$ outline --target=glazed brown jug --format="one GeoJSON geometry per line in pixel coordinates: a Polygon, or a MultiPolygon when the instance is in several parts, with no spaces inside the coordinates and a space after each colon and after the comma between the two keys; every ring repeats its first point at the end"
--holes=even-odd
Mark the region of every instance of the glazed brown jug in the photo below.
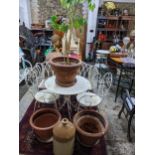
{"type": "Polygon", "coordinates": [[[53,145],[54,155],[72,155],[73,153],[74,145],[75,135],[75,131],[76,131],[74,126],[67,118],[63,118],[60,122],[60,123],[55,126],[53,130],[53,145]]]}

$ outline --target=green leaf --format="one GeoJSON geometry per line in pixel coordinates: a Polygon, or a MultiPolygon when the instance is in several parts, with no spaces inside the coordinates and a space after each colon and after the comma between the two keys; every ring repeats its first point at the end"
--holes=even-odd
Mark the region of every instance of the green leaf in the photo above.
{"type": "Polygon", "coordinates": [[[75,18],[74,16],[73,22],[73,26],[77,29],[86,24],[86,21],[83,17],[77,16],[75,18]]]}
{"type": "Polygon", "coordinates": [[[89,3],[88,6],[89,10],[92,11],[95,9],[95,4],[89,3]]]}
{"type": "Polygon", "coordinates": [[[58,17],[56,16],[52,16],[51,19],[52,22],[55,22],[56,21],[58,17]]]}
{"type": "Polygon", "coordinates": [[[64,23],[58,23],[57,20],[58,22],[58,17],[56,16],[52,16],[51,19],[51,25],[53,29],[63,32],[67,32],[68,28],[68,25],[64,23]]]}

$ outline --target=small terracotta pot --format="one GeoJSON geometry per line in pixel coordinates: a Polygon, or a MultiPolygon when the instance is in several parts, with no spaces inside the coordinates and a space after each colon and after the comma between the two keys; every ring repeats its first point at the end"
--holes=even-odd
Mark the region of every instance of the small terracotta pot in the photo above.
{"type": "Polygon", "coordinates": [[[35,133],[38,140],[42,142],[50,142],[52,140],[53,134],[53,129],[57,123],[59,123],[61,119],[61,115],[57,110],[49,108],[43,108],[41,109],[40,109],[36,111],[31,115],[30,120],[30,122],[29,120],[31,126],[35,133]]]}
{"type": "Polygon", "coordinates": [[[98,141],[99,143],[100,138],[104,136],[107,131],[108,127],[108,124],[107,119],[106,119],[97,112],[93,110],[82,110],[74,115],[73,121],[75,126],[77,130],[78,136],[81,143],[82,144],[89,147],[95,145],[98,141]]]}
{"type": "Polygon", "coordinates": [[[67,57],[61,56],[60,57],[56,57],[50,60],[50,62],[51,66],[54,71],[56,78],[56,83],[61,86],[66,87],[68,87],[74,85],[76,81],[76,75],[79,73],[82,62],[81,64],[81,60],[79,60],[75,58],[69,58],[70,64],[66,64],[65,59],[66,61],[67,57]]]}

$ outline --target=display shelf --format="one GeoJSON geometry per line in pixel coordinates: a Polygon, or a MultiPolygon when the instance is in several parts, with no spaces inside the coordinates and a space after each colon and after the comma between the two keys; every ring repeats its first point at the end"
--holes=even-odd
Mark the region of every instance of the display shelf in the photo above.
{"type": "Polygon", "coordinates": [[[96,37],[97,39],[100,32],[101,32],[107,36],[107,40],[103,42],[108,46],[105,47],[109,48],[113,43],[113,41],[116,39],[113,37],[117,37],[119,41],[117,41],[121,44],[124,37],[128,35],[130,33],[131,29],[131,25],[134,20],[134,16],[116,16],[112,15],[108,16],[104,16],[98,15],[97,19],[96,30],[96,37]]]}

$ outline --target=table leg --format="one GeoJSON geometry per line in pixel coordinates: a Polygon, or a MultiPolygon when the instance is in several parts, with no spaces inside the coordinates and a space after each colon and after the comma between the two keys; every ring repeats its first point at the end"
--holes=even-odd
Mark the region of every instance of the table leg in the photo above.
{"type": "Polygon", "coordinates": [[[65,95],[64,98],[64,102],[63,103],[59,108],[60,111],[66,104],[67,108],[68,116],[71,121],[72,117],[72,113],[71,100],[71,96],[69,95],[65,95]]]}
{"type": "Polygon", "coordinates": [[[71,96],[67,95],[68,96],[64,96],[64,100],[67,105],[68,115],[68,116],[71,121],[72,117],[72,113],[71,100],[71,96]]]}
{"type": "Polygon", "coordinates": [[[120,83],[122,75],[122,67],[121,70],[118,81],[117,88],[115,96],[115,103],[117,100],[119,88],[120,83]]]}

